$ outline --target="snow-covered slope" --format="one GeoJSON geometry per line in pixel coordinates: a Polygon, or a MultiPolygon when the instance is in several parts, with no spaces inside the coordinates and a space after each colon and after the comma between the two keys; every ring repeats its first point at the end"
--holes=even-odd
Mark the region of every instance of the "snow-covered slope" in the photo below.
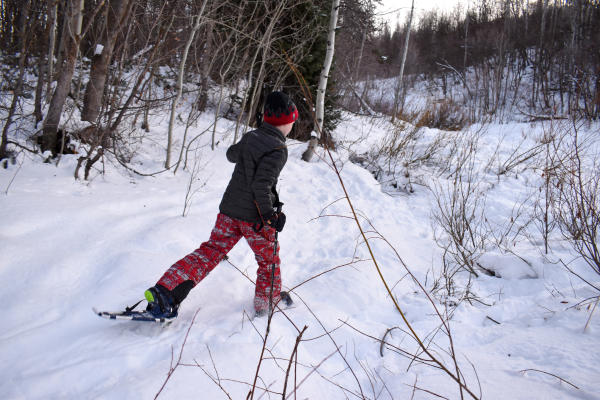
{"type": "MultiPolygon", "coordinates": [[[[143,177],[130,173],[106,160],[104,175],[94,172],[90,183],[72,179],[77,156],[64,156],[58,167],[22,154],[16,165],[0,172],[0,268],[2,323],[0,334],[0,397],[4,399],[154,399],[178,358],[189,328],[180,364],[159,394],[162,399],[245,399],[255,378],[267,318],[251,320],[253,285],[241,272],[254,279],[256,266],[250,249],[242,240],[229,255],[229,262],[222,262],[190,295],[180,308],[180,317],[166,328],[154,324],[106,321],[92,314],[91,307],[114,310],[136,302],[169,265],[207,239],[216,217],[219,201],[234,167],[225,160],[225,150],[233,138],[228,125],[220,125],[220,146],[213,152],[207,146],[199,150],[201,171],[193,177],[186,171],[143,177]],[[181,216],[190,177],[198,190],[186,217],[181,216]]],[[[400,398],[430,399],[433,392],[451,399],[461,398],[455,383],[439,370],[416,363],[388,349],[381,356],[379,339],[391,327],[406,329],[376,271],[354,223],[340,185],[325,153],[309,165],[299,160],[305,144],[289,142],[290,158],[280,178],[279,189],[289,221],[280,236],[283,283],[292,293],[296,306],[274,316],[258,381],[255,398],[281,398],[288,365],[300,329],[307,326],[288,380],[287,394],[297,385],[297,399],[400,398]]],[[[480,277],[474,289],[492,306],[463,302],[455,309],[451,324],[459,364],[470,389],[490,399],[599,399],[600,317],[593,318],[586,333],[582,332],[590,311],[570,306],[595,293],[557,265],[549,264],[534,250],[526,255],[535,273],[521,273],[516,260],[493,252],[486,261],[508,271],[503,278],[480,277]],[[553,374],[579,387],[572,386],[535,369],[553,374]]],[[[334,155],[354,205],[392,245],[421,283],[431,286],[432,270],[439,270],[441,253],[433,239],[430,192],[420,185],[412,196],[386,194],[368,171],[348,161],[350,150],[360,153],[372,147],[391,128],[385,123],[348,116],[335,135],[342,145],[334,155]]],[[[371,240],[382,271],[410,322],[423,339],[440,324],[427,300],[409,278],[393,250],[383,240],[371,240]]],[[[504,176],[493,191],[499,214],[506,211],[501,202],[525,191],[525,179],[504,176]]],[[[133,162],[136,169],[148,172],[161,170],[162,148],[148,144],[133,162]]],[[[386,337],[391,343],[416,354],[417,344],[396,328],[386,337]]],[[[444,337],[435,337],[431,350],[447,361],[444,337]]],[[[486,134],[495,137],[527,126],[495,126],[486,134]]],[[[158,125],[148,143],[162,143],[162,126],[158,125]]],[[[567,245],[557,244],[558,251],[569,255],[567,245]]],[[[516,142],[506,140],[508,150],[516,142]]],[[[210,124],[208,116],[199,124],[210,124]]],[[[365,230],[372,230],[363,218],[365,230]]]]}

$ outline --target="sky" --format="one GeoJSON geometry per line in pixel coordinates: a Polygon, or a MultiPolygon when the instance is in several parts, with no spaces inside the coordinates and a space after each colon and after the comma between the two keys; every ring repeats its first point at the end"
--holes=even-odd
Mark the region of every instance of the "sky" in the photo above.
{"type": "MultiPolygon", "coordinates": [[[[399,17],[401,23],[406,20],[410,12],[412,0],[383,0],[381,5],[378,9],[378,13],[382,14],[381,18],[390,22],[390,27],[394,28],[399,17]]],[[[415,0],[415,18],[418,19],[421,14],[425,11],[436,9],[436,8],[441,11],[451,11],[459,2],[464,8],[468,0],[415,0]]]]}

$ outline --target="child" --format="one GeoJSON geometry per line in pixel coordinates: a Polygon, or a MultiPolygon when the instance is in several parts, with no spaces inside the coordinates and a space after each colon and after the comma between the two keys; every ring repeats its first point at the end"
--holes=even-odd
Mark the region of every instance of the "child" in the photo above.
{"type": "Polygon", "coordinates": [[[144,292],[148,302],[147,311],[158,318],[176,317],[179,305],[193,288],[219,263],[243,236],[255,254],[258,265],[254,303],[256,316],[266,315],[271,300],[275,305],[280,299],[291,305],[291,299],[286,292],[281,292],[280,261],[275,248],[276,231],[282,231],[286,216],[276,209],[281,206],[275,187],[280,173],[286,163],[288,154],[285,141],[299,115],[295,105],[287,95],[281,92],[272,92],[267,96],[264,107],[263,124],[257,129],[246,133],[238,143],[231,146],[226,153],[227,159],[236,165],[219,207],[220,212],[209,239],[196,250],[171,266],[153,287],[144,292]]]}

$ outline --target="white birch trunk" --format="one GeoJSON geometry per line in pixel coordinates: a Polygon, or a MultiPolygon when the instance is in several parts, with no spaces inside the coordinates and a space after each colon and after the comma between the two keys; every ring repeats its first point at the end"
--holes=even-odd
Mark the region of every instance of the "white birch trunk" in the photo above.
{"type": "Polygon", "coordinates": [[[49,103],[52,95],[51,86],[54,79],[54,53],[56,45],[57,12],[58,2],[53,0],[49,0],[48,4],[49,10],[48,9],[50,27],[49,32],[48,61],[47,79],[46,98],[46,103],[49,103]]]}
{"type": "Polygon", "coordinates": [[[190,47],[193,42],[196,33],[200,28],[202,20],[202,16],[208,0],[204,0],[200,11],[197,16],[191,33],[186,43],[179,68],[178,79],[176,85],[176,96],[172,103],[169,124],[165,168],[169,170],[171,161],[172,141],[174,123],[176,111],[176,107],[182,96],[184,72],[185,72],[185,66],[190,47]]]}
{"type": "Polygon", "coordinates": [[[81,0],[79,4],[79,11],[77,16],[76,31],[79,36],[82,33],[83,23],[83,18],[85,7],[85,0],[81,0]]]}
{"type": "Polygon", "coordinates": [[[335,30],[337,26],[338,17],[340,4],[340,0],[333,0],[332,5],[328,33],[328,40],[326,54],[322,71],[320,77],[317,92],[317,96],[315,108],[317,127],[315,131],[316,135],[311,137],[307,150],[303,153],[302,158],[303,160],[308,162],[312,157],[322,132],[323,127],[325,103],[325,96],[329,74],[334,55],[335,47],[335,30]]]}
{"type": "Polygon", "coordinates": [[[463,68],[464,77],[463,82],[466,87],[466,73],[467,67],[468,45],[469,23],[470,18],[469,13],[469,4],[467,1],[467,8],[465,20],[465,32],[464,47],[463,68]]]}
{"type": "Polygon", "coordinates": [[[359,73],[362,61],[364,50],[364,46],[366,41],[367,33],[367,28],[364,28],[363,34],[362,35],[361,44],[359,52],[359,54],[355,68],[354,79],[354,83],[355,85],[358,81],[359,77],[359,73]]]}
{"type": "Polygon", "coordinates": [[[403,51],[398,82],[395,95],[394,108],[392,118],[392,122],[394,122],[399,111],[400,97],[400,90],[402,87],[403,78],[405,63],[407,55],[409,40],[414,12],[414,0],[412,2],[410,14],[408,24],[406,31],[405,41],[403,51]]]}
{"type": "Polygon", "coordinates": [[[539,87],[537,86],[541,86],[542,77],[541,79],[541,60],[544,34],[545,26],[546,12],[548,4],[548,0],[541,1],[542,11],[542,15],[540,28],[540,32],[539,45],[537,50],[536,63],[534,67],[534,75],[532,95],[532,105],[536,106],[535,105],[536,101],[538,97],[539,87]]]}

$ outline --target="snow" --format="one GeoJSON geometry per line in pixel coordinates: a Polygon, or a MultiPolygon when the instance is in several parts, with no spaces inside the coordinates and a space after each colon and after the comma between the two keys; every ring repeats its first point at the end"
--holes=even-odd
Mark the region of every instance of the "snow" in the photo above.
{"type": "MultiPolygon", "coordinates": [[[[242,273],[254,280],[256,266],[252,252],[244,241],[186,299],[175,322],[165,328],[155,324],[108,321],[97,317],[90,309],[118,310],[137,301],[173,262],[190,252],[208,237],[233,166],[224,155],[233,138],[233,123],[221,120],[218,129],[219,146],[212,152],[207,134],[196,153],[202,167],[196,175],[183,170],[147,176],[133,174],[109,159],[94,169],[89,183],[72,179],[78,155],[64,155],[58,164],[44,164],[41,159],[21,152],[16,164],[0,171],[0,280],[3,284],[0,299],[4,312],[0,340],[0,397],[7,399],[88,398],[153,398],[161,389],[184,344],[181,362],[160,393],[160,398],[246,398],[255,376],[267,322],[265,317],[251,320],[253,285],[242,273]],[[185,218],[181,215],[190,178],[197,190],[185,218]]],[[[283,285],[292,290],[295,306],[274,316],[257,386],[281,393],[299,329],[308,327],[298,348],[298,364],[291,369],[286,393],[298,384],[298,399],[383,398],[434,398],[428,391],[453,399],[461,398],[456,383],[440,370],[413,362],[388,348],[380,356],[380,338],[391,328],[387,341],[414,354],[418,349],[385,289],[358,230],[328,156],[322,149],[310,164],[299,160],[306,144],[290,141],[288,161],[278,185],[288,223],[280,235],[283,285]]],[[[452,313],[450,324],[458,362],[470,389],[488,399],[599,399],[600,316],[595,315],[584,333],[591,307],[574,305],[598,294],[556,262],[576,259],[568,245],[557,235],[553,238],[551,257],[544,257],[538,246],[521,238],[506,251],[489,250],[478,259],[500,277],[481,276],[473,281],[471,289],[481,301],[452,303],[452,297],[434,296],[437,308],[452,313]],[[553,374],[579,387],[574,387],[548,374],[553,374]]],[[[429,183],[448,184],[449,178],[432,173],[434,167],[423,163],[410,171],[418,181],[411,196],[377,181],[367,169],[349,161],[352,154],[365,154],[380,144],[393,128],[385,119],[347,116],[334,135],[339,145],[333,156],[384,276],[409,322],[452,372],[456,369],[446,353],[448,343],[443,334],[430,335],[441,324],[425,295],[407,276],[402,261],[429,291],[441,269],[441,250],[435,242],[436,229],[430,218],[435,206],[429,183]],[[378,239],[374,227],[392,246],[378,239]]],[[[500,225],[511,216],[516,199],[527,200],[537,188],[539,177],[530,167],[499,176],[493,170],[519,145],[525,131],[530,141],[543,132],[543,125],[513,123],[487,126],[481,136],[474,170],[485,188],[487,217],[500,225]],[[493,158],[501,138],[497,160],[493,158]]],[[[131,164],[136,170],[151,173],[163,169],[165,121],[157,120],[131,164]]],[[[591,282],[600,282],[579,259],[569,265],[591,282]]],[[[198,121],[198,132],[214,121],[207,113],[198,121]]],[[[255,398],[281,398],[280,394],[257,392],[255,398]]],[[[440,131],[424,130],[423,140],[432,140],[440,131]]]]}
{"type": "Polygon", "coordinates": [[[103,51],[104,47],[104,46],[100,44],[96,44],[94,51],[94,55],[101,55],[103,51]]]}

